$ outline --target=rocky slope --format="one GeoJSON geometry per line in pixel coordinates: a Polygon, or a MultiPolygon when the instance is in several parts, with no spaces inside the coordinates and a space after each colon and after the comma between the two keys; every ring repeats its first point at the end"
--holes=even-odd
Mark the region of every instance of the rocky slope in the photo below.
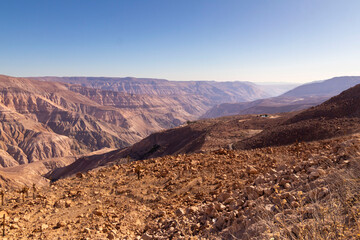
{"type": "Polygon", "coordinates": [[[46,176],[51,179],[59,179],[79,172],[83,172],[106,164],[113,161],[118,162],[120,158],[122,162],[126,162],[132,159],[140,160],[155,157],[178,154],[182,154],[198,152],[207,152],[222,148],[232,148],[233,143],[246,139],[259,133],[265,128],[270,128],[289,118],[289,114],[283,115],[275,115],[268,118],[263,118],[251,115],[236,116],[202,120],[190,122],[186,125],[164,131],[155,133],[127,148],[121,149],[102,155],[80,158],[76,161],[68,166],[57,169],[46,176]]]}
{"type": "Polygon", "coordinates": [[[1,207],[6,214],[5,234],[8,239],[193,239],[355,239],[359,236],[360,207],[359,184],[360,170],[360,135],[352,135],[323,141],[245,151],[230,151],[221,149],[210,153],[170,156],[118,165],[108,166],[55,182],[51,186],[21,191],[9,187],[5,193],[5,203],[1,207]]]}
{"type": "Polygon", "coordinates": [[[129,77],[125,78],[90,77],[37,77],[36,79],[47,81],[54,81],[70,83],[98,89],[115,91],[132,94],[163,96],[172,96],[176,95],[179,99],[184,100],[195,97],[205,99],[209,107],[220,103],[229,102],[250,101],[271,96],[271,94],[264,91],[264,88],[249,82],[226,82],[204,81],[170,81],[162,79],[138,78],[129,77]]]}
{"type": "Polygon", "coordinates": [[[105,147],[116,148],[124,147],[134,143],[154,132],[164,129],[174,127],[187,120],[196,118],[205,108],[204,100],[197,98],[193,98],[196,103],[191,100],[181,103],[174,97],[161,97],[129,94],[99,90],[55,82],[48,82],[5,76],[0,76],[0,118],[2,119],[0,127],[0,165],[7,167],[50,158],[67,156],[97,150],[105,147]]]}

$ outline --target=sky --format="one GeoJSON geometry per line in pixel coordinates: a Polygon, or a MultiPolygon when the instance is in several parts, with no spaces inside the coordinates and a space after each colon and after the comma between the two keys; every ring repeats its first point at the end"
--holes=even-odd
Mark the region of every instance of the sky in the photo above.
{"type": "Polygon", "coordinates": [[[0,0],[0,74],[15,76],[97,76],[162,78],[172,80],[204,80],[270,82],[306,82],[340,76],[360,75],[360,1],[354,0],[154,0],[0,0]]]}

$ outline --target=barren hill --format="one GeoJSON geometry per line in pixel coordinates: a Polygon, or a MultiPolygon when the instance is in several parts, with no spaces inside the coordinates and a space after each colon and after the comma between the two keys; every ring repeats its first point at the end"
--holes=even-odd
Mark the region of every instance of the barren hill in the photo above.
{"type": "Polygon", "coordinates": [[[351,87],[355,86],[356,84],[360,84],[360,77],[336,77],[332,79],[304,84],[293,89],[279,96],[270,98],[247,102],[227,103],[223,103],[216,105],[207,111],[201,118],[214,118],[218,117],[242,114],[270,114],[302,110],[317,105],[351,87]]]}
{"type": "Polygon", "coordinates": [[[169,155],[180,154],[185,154],[197,152],[207,152],[216,150],[220,148],[232,148],[233,143],[246,139],[259,133],[265,128],[270,128],[288,119],[291,114],[285,114],[283,115],[275,115],[268,118],[263,118],[252,115],[247,115],[226,117],[215,119],[209,119],[190,122],[186,125],[152,134],[135,144],[127,148],[121,149],[102,155],[80,158],[70,165],[55,170],[47,175],[47,177],[54,180],[80,172],[82,172],[113,162],[126,162],[130,160],[137,160],[169,155]]]}
{"type": "Polygon", "coordinates": [[[285,93],[281,96],[292,97],[296,97],[317,96],[327,96],[329,97],[337,95],[343,91],[356,85],[360,83],[360,76],[345,76],[343,77],[336,77],[326,80],[313,82],[299,86],[285,93]]]}
{"type": "Polygon", "coordinates": [[[49,186],[30,188],[22,194],[15,188],[8,188],[5,194],[5,202],[1,209],[7,212],[5,231],[6,237],[13,239],[196,239],[257,239],[261,240],[278,239],[356,239],[360,231],[358,227],[360,216],[359,176],[360,178],[360,135],[352,135],[335,139],[277,147],[243,151],[229,151],[225,150],[204,153],[168,156],[123,164],[113,164],[55,182],[49,186]]]}
{"type": "Polygon", "coordinates": [[[193,119],[205,107],[204,100],[197,98],[180,103],[174,96],[162,97],[130,94],[100,90],[56,82],[48,82],[5,76],[0,76],[0,115],[1,119],[0,144],[0,165],[5,166],[12,166],[50,158],[67,156],[84,152],[94,151],[105,147],[120,148],[133,144],[152,133],[164,129],[174,127],[189,119],[193,119]]]}
{"type": "Polygon", "coordinates": [[[324,101],[328,99],[328,97],[319,97],[315,96],[301,97],[286,97],[282,96],[280,97],[276,97],[258,100],[250,102],[230,103],[225,103],[214,106],[203,115],[202,114],[201,118],[214,118],[218,117],[235,115],[252,114],[271,114],[289,112],[303,110],[308,108],[319,104],[324,101]]]}
{"type": "Polygon", "coordinates": [[[349,89],[321,104],[304,111],[287,120],[275,127],[268,129],[253,137],[239,142],[234,145],[238,148],[249,148],[288,144],[298,141],[308,141],[331,138],[332,137],[346,135],[360,131],[360,104],[360,85],[357,85],[349,89]]]}

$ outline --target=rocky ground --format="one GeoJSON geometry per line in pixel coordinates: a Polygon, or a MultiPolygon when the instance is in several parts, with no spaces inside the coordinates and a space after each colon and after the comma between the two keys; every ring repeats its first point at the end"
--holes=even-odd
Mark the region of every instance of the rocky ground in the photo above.
{"type": "Polygon", "coordinates": [[[201,153],[186,155],[168,156],[118,165],[107,166],[54,182],[51,186],[20,189],[4,189],[4,203],[0,217],[5,213],[5,239],[214,239],[360,239],[360,134],[327,140],[304,143],[296,143],[292,145],[243,151],[233,151],[221,149],[210,153],[201,153]]]}

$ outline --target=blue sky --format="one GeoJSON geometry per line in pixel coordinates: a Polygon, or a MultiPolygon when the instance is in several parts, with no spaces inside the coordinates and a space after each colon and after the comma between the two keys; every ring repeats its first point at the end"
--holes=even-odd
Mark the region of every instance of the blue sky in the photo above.
{"type": "Polygon", "coordinates": [[[9,0],[0,0],[0,74],[16,76],[124,76],[163,78],[174,80],[233,80],[265,82],[304,82],[346,75],[360,75],[360,1],[355,0],[186,0],[9,0]]]}

